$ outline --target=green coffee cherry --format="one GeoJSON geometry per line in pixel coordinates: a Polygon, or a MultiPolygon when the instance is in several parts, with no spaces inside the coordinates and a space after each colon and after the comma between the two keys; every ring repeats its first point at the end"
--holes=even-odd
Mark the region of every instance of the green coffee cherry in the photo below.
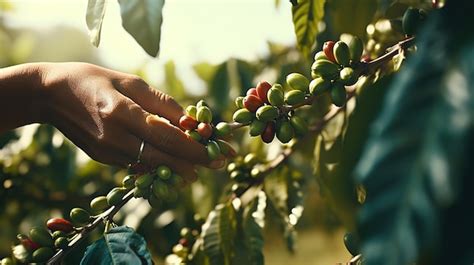
{"type": "Polygon", "coordinates": [[[209,107],[205,106],[202,106],[198,108],[197,109],[196,117],[197,121],[205,123],[211,123],[212,119],[212,113],[209,107]]]}
{"type": "Polygon", "coordinates": [[[344,67],[340,72],[340,78],[343,84],[346,85],[354,85],[357,81],[357,77],[353,69],[349,67],[344,67]]]}
{"type": "Polygon", "coordinates": [[[329,60],[325,54],[324,51],[320,51],[316,53],[314,57],[314,61],[321,60],[321,59],[328,60],[329,60]]]}
{"type": "Polygon", "coordinates": [[[113,188],[107,195],[107,201],[108,205],[112,206],[116,206],[117,205],[121,202],[123,197],[126,195],[127,191],[125,188],[121,187],[115,187],[117,188],[113,188]]]}
{"type": "Polygon", "coordinates": [[[190,130],[186,131],[186,134],[192,139],[198,142],[202,140],[202,137],[199,133],[195,131],[188,131],[190,130]]]}
{"type": "Polygon", "coordinates": [[[209,105],[203,100],[201,100],[196,103],[196,108],[199,109],[199,108],[204,106],[209,107],[209,105]]]}
{"type": "Polygon", "coordinates": [[[230,134],[231,132],[231,128],[229,124],[225,122],[219,122],[215,127],[215,135],[219,137],[224,137],[230,134]]]}
{"type": "Polygon", "coordinates": [[[29,234],[29,238],[34,242],[41,246],[53,246],[54,242],[52,236],[47,229],[40,227],[35,227],[30,230],[29,234]]]}
{"type": "Polygon", "coordinates": [[[350,233],[346,233],[343,238],[344,244],[349,252],[354,256],[358,255],[360,252],[360,245],[359,240],[354,234],[350,233]]]}
{"type": "Polygon", "coordinates": [[[321,59],[313,63],[312,67],[311,69],[315,76],[320,76],[326,79],[331,79],[335,77],[338,74],[339,70],[339,66],[336,64],[328,60],[321,59]]]}
{"type": "Polygon", "coordinates": [[[144,198],[148,199],[150,195],[150,189],[148,185],[146,188],[140,188],[136,187],[134,190],[134,197],[137,198],[144,198]]]}
{"type": "Polygon", "coordinates": [[[297,73],[292,73],[287,76],[286,80],[289,86],[293,89],[299,90],[304,92],[308,91],[309,81],[304,75],[297,73]]]}
{"type": "Polygon", "coordinates": [[[107,197],[105,196],[100,196],[95,198],[90,202],[90,206],[94,214],[98,214],[101,213],[108,208],[109,208],[109,205],[107,201],[107,197]]]}
{"type": "Polygon", "coordinates": [[[160,207],[162,203],[160,199],[159,201],[159,197],[158,199],[154,194],[151,194],[148,198],[148,203],[149,203],[151,207],[156,209],[160,208],[160,207]]]}
{"type": "Polygon", "coordinates": [[[351,36],[351,38],[348,45],[350,53],[350,60],[351,58],[352,62],[356,62],[360,61],[362,55],[364,50],[364,46],[362,40],[357,36],[351,36]]]}
{"type": "Polygon", "coordinates": [[[249,127],[249,134],[252,136],[258,136],[262,134],[266,126],[266,123],[259,120],[253,120],[249,127]]]}
{"type": "Polygon", "coordinates": [[[3,258],[0,262],[0,265],[15,265],[15,263],[13,259],[8,257],[7,258],[3,258]]]}
{"type": "Polygon", "coordinates": [[[197,107],[193,105],[189,105],[185,110],[186,115],[192,117],[194,119],[196,119],[197,115],[196,117],[197,111],[197,107]]]}
{"type": "Polygon", "coordinates": [[[60,230],[56,230],[58,231],[53,232],[52,237],[54,240],[60,237],[67,237],[67,234],[64,232],[60,230]]]}
{"type": "Polygon", "coordinates": [[[255,153],[249,153],[244,157],[243,162],[246,166],[251,167],[252,167],[258,163],[260,161],[255,153]]]}
{"type": "Polygon", "coordinates": [[[164,198],[168,193],[168,188],[166,184],[162,181],[158,179],[154,181],[152,187],[152,195],[149,197],[155,196],[158,198],[164,198]]]}
{"type": "Polygon", "coordinates": [[[172,174],[172,172],[170,168],[166,166],[162,165],[163,166],[159,166],[156,170],[156,175],[157,173],[158,177],[164,180],[166,180],[170,178],[172,174]]]}
{"type": "Polygon", "coordinates": [[[60,249],[64,249],[67,248],[68,244],[69,244],[69,240],[65,237],[60,237],[58,238],[54,241],[54,243],[55,247],[60,249]]]}
{"type": "Polygon", "coordinates": [[[305,135],[308,131],[308,125],[305,120],[300,117],[296,116],[292,116],[290,119],[290,123],[293,128],[296,135],[300,136],[305,135]]]}
{"type": "Polygon", "coordinates": [[[244,104],[243,103],[244,97],[240,96],[236,98],[235,101],[235,105],[240,109],[244,108],[244,104]]]}
{"type": "Polygon", "coordinates": [[[133,175],[127,175],[127,177],[126,175],[122,181],[122,186],[127,189],[130,189],[134,187],[135,186],[134,182],[135,184],[135,176],[133,175]]]}
{"type": "Polygon", "coordinates": [[[331,87],[331,81],[329,80],[323,79],[322,77],[318,77],[311,81],[311,82],[309,86],[309,90],[312,95],[320,95],[328,91],[331,87]]]}
{"type": "Polygon", "coordinates": [[[290,90],[285,96],[285,102],[290,105],[294,105],[302,103],[305,99],[305,94],[303,91],[297,90],[290,90]]]}
{"type": "MultiPolygon", "coordinates": [[[[284,103],[284,94],[283,90],[278,88],[274,85],[269,91],[267,95],[267,98],[270,104],[274,106],[282,106],[284,103]]],[[[280,86],[281,88],[281,85],[280,86]]]]}
{"type": "Polygon", "coordinates": [[[294,130],[289,121],[283,120],[284,121],[277,122],[277,124],[276,137],[283,143],[288,143],[294,136],[294,130]]]}
{"type": "Polygon", "coordinates": [[[32,256],[32,260],[37,263],[41,262],[45,262],[51,258],[55,253],[52,248],[46,247],[41,247],[33,252],[32,256]]]}
{"type": "Polygon", "coordinates": [[[250,123],[253,119],[254,117],[253,113],[252,113],[246,109],[243,108],[238,110],[234,113],[233,118],[234,121],[242,124],[246,124],[250,123]]]}
{"type": "Polygon", "coordinates": [[[210,160],[215,160],[220,154],[221,153],[220,148],[217,142],[210,140],[207,146],[207,148],[208,156],[210,160]]]}
{"type": "Polygon", "coordinates": [[[176,186],[174,187],[179,187],[183,185],[184,183],[184,179],[179,175],[175,173],[174,172],[171,178],[171,185],[176,186]]]}
{"type": "Polygon", "coordinates": [[[84,225],[88,223],[90,218],[90,213],[85,210],[81,208],[73,208],[70,212],[70,217],[73,222],[74,223],[80,225],[84,225]]]}
{"type": "Polygon", "coordinates": [[[338,41],[334,46],[333,50],[334,52],[334,56],[338,64],[345,66],[349,65],[350,59],[350,53],[348,45],[342,41],[338,41]]]}
{"type": "Polygon", "coordinates": [[[154,177],[153,175],[147,173],[138,177],[135,182],[135,186],[141,189],[144,189],[148,187],[152,184],[154,177]]]}
{"type": "Polygon", "coordinates": [[[346,100],[346,91],[344,85],[337,82],[331,90],[331,97],[333,104],[339,107],[343,106],[345,104],[346,100]]]}
{"type": "Polygon", "coordinates": [[[257,110],[256,115],[257,119],[264,122],[268,122],[277,118],[279,114],[279,112],[277,108],[273,106],[267,105],[263,106],[262,106],[257,110]]]}

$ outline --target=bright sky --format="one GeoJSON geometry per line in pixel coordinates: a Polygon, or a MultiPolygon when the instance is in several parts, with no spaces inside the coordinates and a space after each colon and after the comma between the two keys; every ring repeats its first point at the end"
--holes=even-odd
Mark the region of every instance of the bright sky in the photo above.
{"type": "MultiPolygon", "coordinates": [[[[282,0],[279,8],[275,8],[274,0],[168,0],[165,5],[160,57],[156,59],[148,57],[121,26],[120,9],[117,1],[109,0],[102,31],[102,38],[98,53],[107,66],[127,72],[132,71],[141,66],[146,65],[148,71],[156,71],[157,67],[170,59],[176,62],[181,76],[185,79],[193,78],[190,65],[197,62],[204,61],[218,63],[230,57],[249,59],[264,55],[267,51],[267,41],[291,45],[295,42],[291,19],[291,10],[289,1],[282,0]]],[[[15,11],[8,16],[8,21],[11,26],[24,26],[40,29],[49,28],[60,24],[73,26],[86,32],[85,15],[87,0],[9,0],[15,5],[15,11]]],[[[157,81],[161,78],[157,75],[157,81]]]]}

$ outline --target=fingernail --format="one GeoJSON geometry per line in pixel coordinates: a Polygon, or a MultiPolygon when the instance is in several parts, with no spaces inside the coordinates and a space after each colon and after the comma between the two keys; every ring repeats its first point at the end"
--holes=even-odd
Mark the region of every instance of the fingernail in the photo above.
{"type": "Polygon", "coordinates": [[[216,160],[212,161],[209,165],[210,168],[217,169],[223,167],[225,164],[225,160],[216,160]]]}

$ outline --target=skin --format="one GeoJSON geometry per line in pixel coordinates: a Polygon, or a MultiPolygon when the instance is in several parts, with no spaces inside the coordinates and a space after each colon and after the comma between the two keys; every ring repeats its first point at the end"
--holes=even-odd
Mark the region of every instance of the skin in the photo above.
{"type": "Polygon", "coordinates": [[[53,125],[93,159],[106,164],[125,166],[136,161],[141,142],[145,140],[145,146],[140,161],[150,167],[165,164],[189,181],[194,181],[197,177],[195,171],[195,165],[203,165],[213,168],[223,167],[225,161],[221,159],[210,163],[204,146],[189,138],[179,127],[179,119],[183,113],[183,108],[169,96],[151,87],[139,77],[84,63],[34,63],[19,65],[0,69],[0,114],[0,133],[31,123],[47,123],[53,125]]]}

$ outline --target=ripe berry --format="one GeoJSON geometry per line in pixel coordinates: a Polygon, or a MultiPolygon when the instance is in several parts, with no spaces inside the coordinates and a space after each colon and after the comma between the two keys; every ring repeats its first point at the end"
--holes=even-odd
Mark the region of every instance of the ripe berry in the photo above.
{"type": "Polygon", "coordinates": [[[187,239],[186,238],[182,238],[179,240],[179,244],[180,244],[185,247],[188,247],[189,243],[187,239]]]}
{"type": "Polygon", "coordinates": [[[71,222],[62,218],[52,218],[47,221],[47,228],[51,231],[62,231],[68,233],[72,231],[73,230],[73,226],[71,222]]]}
{"type": "Polygon", "coordinates": [[[253,95],[258,97],[257,91],[256,88],[252,88],[248,89],[248,90],[246,94],[247,96],[249,95],[253,95]]]}
{"type": "Polygon", "coordinates": [[[245,108],[252,112],[256,112],[258,108],[264,104],[264,102],[257,96],[252,95],[248,95],[244,98],[243,103],[245,107],[245,108]]]}
{"type": "Polygon", "coordinates": [[[34,242],[27,236],[23,234],[18,234],[17,237],[21,244],[28,250],[34,250],[39,248],[40,246],[39,244],[34,242]]]}
{"type": "Polygon", "coordinates": [[[272,142],[275,136],[275,126],[273,122],[268,122],[265,128],[263,133],[261,134],[261,138],[263,142],[268,143],[272,142]]]}
{"type": "Polygon", "coordinates": [[[326,41],[323,46],[323,49],[324,53],[329,60],[333,62],[335,62],[336,61],[334,55],[333,50],[333,46],[334,48],[335,42],[333,41],[326,41]]]}
{"type": "Polygon", "coordinates": [[[198,123],[195,119],[190,116],[184,115],[180,117],[179,123],[180,125],[183,129],[188,130],[193,130],[197,127],[198,123]]]}
{"type": "Polygon", "coordinates": [[[211,137],[212,133],[213,130],[211,125],[208,123],[204,123],[200,122],[198,126],[197,131],[202,138],[205,139],[209,139],[211,137]]]}
{"type": "Polygon", "coordinates": [[[256,91],[259,98],[265,103],[269,103],[267,98],[267,94],[270,89],[272,86],[272,85],[265,81],[261,81],[263,82],[259,82],[256,87],[256,91]]]}

